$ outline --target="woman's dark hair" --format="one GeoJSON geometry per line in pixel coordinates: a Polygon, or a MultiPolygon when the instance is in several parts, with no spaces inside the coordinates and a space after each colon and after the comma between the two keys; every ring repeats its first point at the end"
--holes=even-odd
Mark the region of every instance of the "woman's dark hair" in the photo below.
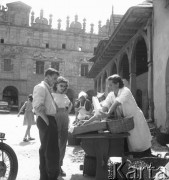
{"type": "Polygon", "coordinates": [[[52,76],[55,74],[57,74],[59,77],[59,73],[56,69],[52,68],[48,68],[45,72],[45,78],[47,75],[52,76]]]}
{"type": "Polygon", "coordinates": [[[69,83],[67,79],[62,76],[59,76],[57,79],[57,80],[53,87],[53,91],[56,92],[57,90],[57,84],[63,83],[67,84],[66,85],[65,91],[66,91],[68,87],[68,83],[69,83]]]}
{"type": "Polygon", "coordinates": [[[122,78],[117,74],[115,74],[110,76],[109,75],[108,80],[110,80],[115,84],[119,83],[119,88],[123,88],[124,86],[124,84],[122,78]]]}
{"type": "Polygon", "coordinates": [[[32,94],[30,94],[29,93],[28,98],[31,102],[33,101],[33,97],[32,94]]]}

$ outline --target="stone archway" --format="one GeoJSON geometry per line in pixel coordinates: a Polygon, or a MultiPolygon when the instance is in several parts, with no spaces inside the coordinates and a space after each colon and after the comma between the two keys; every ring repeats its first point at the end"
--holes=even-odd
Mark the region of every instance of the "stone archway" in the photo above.
{"type": "Polygon", "coordinates": [[[117,74],[117,68],[115,63],[113,63],[110,73],[110,75],[117,74]]]}
{"type": "MultiPolygon", "coordinates": [[[[139,104],[141,103],[142,105],[142,110],[146,118],[149,118],[149,114],[148,89],[148,63],[147,58],[148,60],[147,51],[147,45],[145,39],[141,36],[140,36],[136,39],[135,43],[132,56],[131,63],[131,76],[135,75],[134,76],[135,80],[134,81],[133,80],[134,84],[132,84],[134,88],[132,89],[135,96],[136,100],[138,103],[139,104]],[[136,95],[136,91],[139,90],[142,92],[142,99],[141,99],[139,94],[137,93],[136,95]],[[142,101],[140,102],[137,101],[142,101]]],[[[130,80],[131,82],[131,79],[130,80]]]]}
{"type": "Polygon", "coordinates": [[[119,75],[123,78],[121,79],[127,79],[125,80],[129,81],[129,62],[127,54],[126,53],[124,54],[123,55],[120,61],[119,71],[119,75]]]}
{"type": "Polygon", "coordinates": [[[8,101],[9,104],[11,108],[11,110],[18,110],[18,91],[16,87],[12,86],[6,86],[8,87],[4,88],[3,93],[3,97],[2,95],[3,100],[8,101]]]}

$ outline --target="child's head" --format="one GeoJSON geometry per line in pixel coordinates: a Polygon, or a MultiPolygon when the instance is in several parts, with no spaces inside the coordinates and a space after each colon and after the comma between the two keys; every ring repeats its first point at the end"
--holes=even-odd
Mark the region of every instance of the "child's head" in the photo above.
{"type": "Polygon", "coordinates": [[[87,93],[86,93],[83,91],[81,91],[78,96],[78,99],[81,101],[85,101],[83,100],[87,99],[88,96],[87,93]]]}
{"type": "Polygon", "coordinates": [[[28,101],[29,99],[32,103],[33,100],[33,98],[32,94],[29,94],[28,97],[28,101]]]}
{"type": "Polygon", "coordinates": [[[68,80],[62,76],[59,76],[56,83],[54,84],[53,89],[54,92],[63,93],[65,93],[67,91],[68,85],[68,80]]]}

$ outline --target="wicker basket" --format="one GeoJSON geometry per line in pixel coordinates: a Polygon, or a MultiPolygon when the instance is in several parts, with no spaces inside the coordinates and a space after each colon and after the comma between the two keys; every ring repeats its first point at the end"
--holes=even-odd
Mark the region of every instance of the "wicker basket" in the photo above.
{"type": "Polygon", "coordinates": [[[108,130],[112,133],[118,133],[127,132],[133,129],[134,127],[134,122],[133,117],[129,117],[127,118],[116,119],[114,120],[115,119],[111,120],[113,119],[108,119],[107,123],[108,127],[108,130]]]}

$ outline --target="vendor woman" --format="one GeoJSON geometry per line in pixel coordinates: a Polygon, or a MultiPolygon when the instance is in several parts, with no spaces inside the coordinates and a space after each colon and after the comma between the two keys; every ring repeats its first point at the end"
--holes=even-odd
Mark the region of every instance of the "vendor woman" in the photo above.
{"type": "Polygon", "coordinates": [[[128,150],[131,152],[138,152],[143,156],[147,156],[151,155],[151,139],[152,139],[150,131],[147,123],[142,111],[141,110],[137,105],[137,104],[130,90],[126,87],[124,85],[123,81],[119,75],[115,74],[113,75],[108,77],[108,81],[107,81],[110,91],[103,104],[103,109],[102,107],[103,112],[101,112],[100,117],[103,118],[108,117],[114,112],[118,109],[124,117],[133,117],[134,121],[134,127],[135,128],[130,131],[129,130],[130,136],[128,138],[128,150]]]}

